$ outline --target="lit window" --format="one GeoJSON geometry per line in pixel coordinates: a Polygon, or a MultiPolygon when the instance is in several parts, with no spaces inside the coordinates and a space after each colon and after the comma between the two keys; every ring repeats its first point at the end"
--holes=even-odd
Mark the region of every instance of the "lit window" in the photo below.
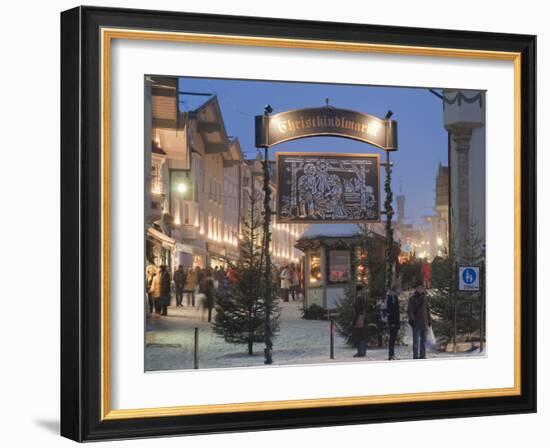
{"type": "Polygon", "coordinates": [[[331,250],[329,253],[329,281],[334,283],[339,282],[345,282],[349,281],[350,277],[350,252],[347,250],[331,250]]]}
{"type": "Polygon", "coordinates": [[[316,284],[320,284],[322,276],[321,267],[321,258],[319,252],[312,252],[310,255],[310,271],[309,280],[310,284],[314,285],[316,284]]]}

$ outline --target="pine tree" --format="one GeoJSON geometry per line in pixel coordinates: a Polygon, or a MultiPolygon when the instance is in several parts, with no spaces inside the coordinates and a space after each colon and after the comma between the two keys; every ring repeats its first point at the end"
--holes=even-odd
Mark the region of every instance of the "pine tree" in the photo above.
{"type": "Polygon", "coordinates": [[[447,344],[452,340],[454,331],[454,303],[452,298],[453,286],[453,261],[447,256],[443,257],[436,257],[432,263],[432,287],[431,294],[429,298],[429,305],[433,320],[433,327],[434,333],[442,343],[447,344]]]}
{"type": "MultiPolygon", "coordinates": [[[[467,294],[461,294],[455,291],[457,282],[455,270],[456,266],[454,259],[447,253],[442,257],[436,257],[432,263],[432,291],[429,299],[430,309],[433,317],[434,333],[443,344],[447,344],[453,341],[454,333],[455,305],[456,307],[456,327],[457,339],[464,339],[474,333],[479,331],[481,299],[479,295],[467,294]]],[[[469,241],[466,251],[466,258],[464,262],[471,265],[478,265],[482,262],[483,256],[482,248],[483,242],[477,231],[477,224],[473,223],[469,230],[469,241]]]]}
{"type": "Polygon", "coordinates": [[[355,283],[351,281],[346,288],[344,297],[339,300],[336,305],[336,311],[335,322],[338,333],[346,339],[346,343],[351,343],[351,339],[353,328],[354,302],[355,302],[355,283]]]}
{"type": "MultiPolygon", "coordinates": [[[[235,270],[239,280],[236,284],[226,285],[218,290],[216,294],[216,315],[213,328],[214,332],[223,337],[226,342],[234,344],[246,344],[249,356],[253,354],[253,343],[260,343],[264,341],[265,321],[265,304],[263,299],[265,263],[263,259],[261,240],[261,215],[255,210],[258,197],[249,196],[250,214],[242,222],[242,234],[239,243],[239,261],[230,267],[235,270]]],[[[275,334],[278,330],[279,311],[276,305],[272,317],[272,327],[275,334]]]]}

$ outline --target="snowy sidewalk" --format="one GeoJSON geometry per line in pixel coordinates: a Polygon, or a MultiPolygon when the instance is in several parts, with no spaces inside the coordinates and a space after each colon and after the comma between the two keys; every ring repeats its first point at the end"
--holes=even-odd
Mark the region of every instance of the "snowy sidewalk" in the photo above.
{"type": "MultiPolygon", "coordinates": [[[[155,315],[147,316],[145,359],[145,371],[193,369],[194,327],[199,328],[199,369],[216,368],[264,366],[263,344],[254,344],[254,355],[249,356],[245,345],[228,344],[212,331],[212,325],[206,321],[206,314],[200,308],[184,307],[169,307],[168,316],[162,317],[155,315]]],[[[352,358],[356,350],[345,343],[344,338],[334,333],[335,359],[330,359],[330,338],[328,321],[307,320],[301,318],[302,301],[280,303],[281,309],[280,331],[274,341],[273,359],[275,365],[315,364],[353,362],[386,361],[388,356],[387,348],[367,349],[367,358],[352,358]]],[[[411,347],[397,346],[395,355],[400,359],[412,359],[411,347]]],[[[464,354],[454,355],[447,353],[429,353],[427,357],[450,357],[465,356],[464,354]]]]}

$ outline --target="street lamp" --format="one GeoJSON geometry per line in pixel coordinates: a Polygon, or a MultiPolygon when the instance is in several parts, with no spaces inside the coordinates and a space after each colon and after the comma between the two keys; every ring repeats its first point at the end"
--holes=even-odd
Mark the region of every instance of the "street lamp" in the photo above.
{"type": "Polygon", "coordinates": [[[184,200],[191,200],[193,195],[193,185],[191,179],[190,170],[182,169],[170,169],[170,194],[175,194],[184,200]]]}
{"type": "Polygon", "coordinates": [[[184,194],[188,191],[188,188],[187,184],[183,183],[179,183],[176,188],[179,193],[184,194]]]}

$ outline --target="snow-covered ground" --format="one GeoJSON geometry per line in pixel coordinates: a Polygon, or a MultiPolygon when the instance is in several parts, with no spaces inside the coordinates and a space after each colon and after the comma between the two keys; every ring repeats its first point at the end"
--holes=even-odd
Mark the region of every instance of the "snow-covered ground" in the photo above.
{"type": "MultiPolygon", "coordinates": [[[[245,345],[227,344],[221,336],[215,335],[200,308],[184,307],[169,307],[168,316],[161,317],[156,315],[148,316],[146,326],[145,371],[193,369],[194,327],[199,328],[199,368],[217,368],[263,366],[263,344],[254,344],[254,355],[249,356],[245,345]]],[[[301,318],[302,301],[281,303],[281,313],[280,330],[274,341],[273,359],[275,365],[310,364],[352,362],[387,361],[388,355],[387,347],[382,348],[368,349],[366,358],[352,358],[356,350],[345,343],[343,338],[334,332],[335,359],[330,359],[330,333],[328,321],[306,320],[301,318]]],[[[412,348],[408,346],[396,346],[396,358],[403,360],[412,358],[412,348]]],[[[467,356],[479,356],[478,352],[453,354],[449,353],[438,353],[429,351],[427,358],[467,356]]]]}

